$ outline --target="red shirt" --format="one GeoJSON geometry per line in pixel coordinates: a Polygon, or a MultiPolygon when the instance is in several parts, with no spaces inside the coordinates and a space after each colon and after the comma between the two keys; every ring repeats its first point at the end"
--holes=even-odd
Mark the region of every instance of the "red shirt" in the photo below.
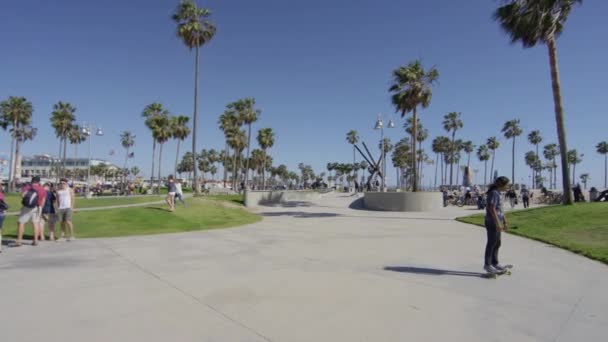
{"type": "Polygon", "coordinates": [[[43,187],[36,183],[31,183],[33,184],[28,184],[23,187],[22,191],[22,195],[26,193],[32,188],[37,192],[38,198],[38,206],[42,206],[46,198],[46,191],[43,187]]]}

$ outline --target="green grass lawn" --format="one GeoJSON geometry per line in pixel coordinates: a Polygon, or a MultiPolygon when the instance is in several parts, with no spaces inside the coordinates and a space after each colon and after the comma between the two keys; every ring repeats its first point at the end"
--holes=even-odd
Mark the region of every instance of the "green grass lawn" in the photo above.
{"type": "MultiPolygon", "coordinates": [[[[552,206],[512,212],[506,214],[509,225],[509,233],[545,242],[608,264],[608,203],[587,203],[570,206],[552,206]]],[[[456,219],[462,222],[483,226],[484,222],[484,215],[473,215],[456,219]]]]}
{"type": "MultiPolygon", "coordinates": [[[[148,196],[126,197],[103,197],[88,199],[81,197],[76,197],[76,208],[89,208],[109,206],[131,204],[146,203],[164,200],[164,196],[154,195],[146,195],[148,196]]],[[[21,197],[17,194],[5,194],[5,200],[10,207],[9,212],[18,212],[21,207],[21,197]]]]}
{"type": "MultiPolygon", "coordinates": [[[[153,205],[137,207],[92,211],[76,212],[73,218],[77,238],[113,237],[183,232],[232,227],[256,222],[261,220],[260,216],[252,214],[241,208],[229,208],[218,202],[197,198],[195,199],[187,199],[187,207],[177,206],[175,212],[169,212],[166,205],[153,205]]],[[[4,223],[3,235],[13,239],[16,235],[16,216],[7,216],[4,223]]],[[[31,234],[32,228],[31,223],[26,226],[26,232],[31,234]]]]}

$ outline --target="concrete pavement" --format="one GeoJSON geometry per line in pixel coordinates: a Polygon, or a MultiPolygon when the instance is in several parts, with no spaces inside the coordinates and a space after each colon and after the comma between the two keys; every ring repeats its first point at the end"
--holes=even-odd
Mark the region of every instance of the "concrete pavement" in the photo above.
{"type": "Polygon", "coordinates": [[[315,203],[294,203],[292,207],[259,208],[263,221],[253,225],[223,230],[126,238],[80,240],[62,243],[44,243],[40,246],[6,249],[0,256],[0,339],[5,341],[399,341],[604,341],[608,333],[608,269],[605,265],[545,244],[510,235],[503,237],[502,262],[516,265],[513,275],[492,280],[480,278],[485,231],[480,228],[456,222],[452,218],[474,212],[461,208],[449,208],[433,213],[371,212],[347,208],[355,197],[331,193],[315,203]]]}

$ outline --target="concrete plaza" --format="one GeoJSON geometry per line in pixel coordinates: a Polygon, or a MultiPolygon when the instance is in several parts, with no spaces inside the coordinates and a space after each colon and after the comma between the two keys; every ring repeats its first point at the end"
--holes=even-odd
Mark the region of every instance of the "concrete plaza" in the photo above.
{"type": "Polygon", "coordinates": [[[126,238],[78,240],[74,242],[55,243],[47,242],[38,247],[5,248],[0,258],[0,341],[78,341],[459,341],[604,341],[608,335],[608,269],[605,265],[545,244],[510,235],[503,236],[501,262],[516,265],[513,274],[493,280],[481,278],[482,256],[485,239],[485,229],[456,222],[452,218],[476,212],[463,208],[449,208],[433,213],[372,212],[348,208],[354,197],[338,194],[330,194],[315,203],[297,203],[290,207],[262,207],[257,210],[265,219],[253,225],[223,230],[126,238]]]}

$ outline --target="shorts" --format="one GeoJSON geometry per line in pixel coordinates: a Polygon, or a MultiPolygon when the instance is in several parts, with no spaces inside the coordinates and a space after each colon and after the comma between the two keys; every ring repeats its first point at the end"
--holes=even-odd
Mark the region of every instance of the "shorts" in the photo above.
{"type": "Polygon", "coordinates": [[[34,223],[38,223],[41,219],[39,209],[38,207],[32,208],[22,207],[19,215],[18,222],[18,223],[23,224],[27,224],[30,220],[34,223]]]}
{"type": "Polygon", "coordinates": [[[174,197],[175,197],[176,193],[177,192],[169,192],[168,195],[174,197]]]}
{"type": "Polygon", "coordinates": [[[64,222],[71,222],[72,220],[73,210],[70,208],[66,208],[68,209],[59,209],[57,215],[57,221],[64,222]]]}
{"type": "Polygon", "coordinates": [[[43,213],[42,215],[42,219],[49,224],[55,224],[57,221],[57,214],[53,213],[43,213]]]}

